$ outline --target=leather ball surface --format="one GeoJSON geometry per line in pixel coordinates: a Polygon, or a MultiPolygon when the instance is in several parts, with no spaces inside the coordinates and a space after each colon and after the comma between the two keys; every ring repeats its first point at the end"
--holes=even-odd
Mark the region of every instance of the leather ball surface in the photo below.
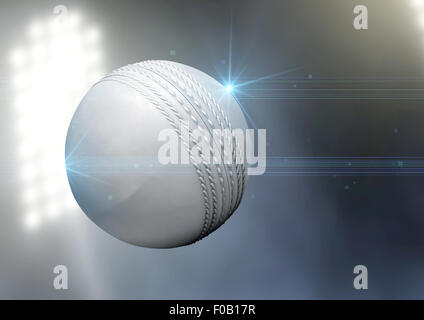
{"type": "MultiPolygon", "coordinates": [[[[231,94],[218,82],[206,74],[189,66],[167,61],[146,61],[117,69],[94,85],[83,98],[74,115],[68,130],[65,151],[68,179],[74,196],[80,207],[90,219],[102,229],[118,239],[139,246],[155,248],[170,248],[190,244],[210,234],[226,221],[239,205],[247,182],[247,172],[246,163],[219,164],[201,163],[184,165],[180,164],[161,164],[157,156],[164,142],[157,138],[163,130],[169,129],[176,133],[181,148],[188,150],[194,147],[181,132],[180,121],[187,121],[189,133],[197,127],[212,135],[214,129],[247,129],[247,123],[239,105],[231,94]]],[[[235,141],[228,155],[222,149],[213,150],[213,156],[219,159],[229,156],[233,159],[238,153],[243,152],[242,141],[235,141]]]]}

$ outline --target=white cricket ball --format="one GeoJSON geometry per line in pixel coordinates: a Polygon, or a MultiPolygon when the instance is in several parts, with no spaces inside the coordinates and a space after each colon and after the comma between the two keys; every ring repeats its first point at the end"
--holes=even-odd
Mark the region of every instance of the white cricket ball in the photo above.
{"type": "MultiPolygon", "coordinates": [[[[139,246],[155,248],[171,248],[190,244],[208,235],[224,223],[239,206],[247,181],[247,162],[217,163],[191,162],[187,165],[177,164],[162,164],[157,157],[164,142],[157,138],[164,129],[171,129],[177,135],[181,149],[192,153],[199,145],[187,140],[197,127],[205,134],[204,142],[208,142],[208,134],[212,136],[214,130],[237,129],[246,130],[248,126],[239,104],[227,89],[207,74],[186,65],[168,61],[145,61],[120,68],[103,78],[88,91],[75,112],[67,134],[65,153],[68,178],[74,197],[87,216],[102,229],[120,240],[139,246]],[[181,120],[187,123],[188,136],[182,133],[181,120]]],[[[222,147],[209,150],[216,161],[228,155],[233,160],[244,151],[243,141],[230,137],[233,142],[231,151],[222,147]]]]}

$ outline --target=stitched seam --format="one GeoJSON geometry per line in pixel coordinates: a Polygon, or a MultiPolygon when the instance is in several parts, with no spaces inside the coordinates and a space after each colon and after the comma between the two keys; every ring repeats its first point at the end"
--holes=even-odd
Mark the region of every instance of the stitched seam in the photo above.
{"type": "MultiPolygon", "coordinates": [[[[219,118],[218,114],[220,114],[228,128],[231,130],[232,126],[229,120],[227,115],[205,87],[195,79],[191,75],[191,74],[169,62],[157,61],[150,61],[153,63],[165,65],[169,66],[168,70],[170,71],[187,85],[190,87],[194,87],[192,83],[196,84],[202,91],[194,90],[208,107],[220,125],[221,129],[225,128],[222,122],[219,118]],[[215,108],[220,112],[216,113],[215,108]],[[186,78],[182,77],[183,74],[186,78]],[[175,70],[169,70],[173,68],[175,70]],[[209,98],[209,101],[205,100],[209,98]],[[188,82],[190,81],[193,83],[188,82]]],[[[245,182],[244,179],[245,172],[244,171],[244,166],[236,163],[236,151],[240,157],[240,148],[238,148],[238,142],[236,137],[233,137],[234,140],[232,153],[233,159],[234,164],[236,168],[237,177],[237,193],[236,202],[231,201],[231,207],[230,212],[227,213],[226,218],[227,218],[234,212],[241,200],[242,190],[244,191],[244,186],[245,182]]],[[[229,166],[230,170],[230,175],[233,176],[232,170],[232,166],[229,166]]]]}
{"type": "MultiPolygon", "coordinates": [[[[167,80],[156,78],[158,77],[162,78],[151,70],[141,67],[141,63],[136,63],[138,64],[129,65],[119,69],[114,72],[115,74],[124,72],[137,73],[142,74],[158,84],[172,96],[174,96],[179,104],[183,106],[190,119],[196,124],[198,124],[198,120],[191,114],[190,109],[185,106],[184,101],[179,98],[173,90],[178,91],[172,84],[168,84],[172,87],[172,89],[166,84],[167,80]],[[156,77],[151,75],[156,74],[156,77]]],[[[206,171],[212,197],[212,215],[208,222],[209,224],[206,230],[202,230],[201,237],[204,237],[214,230],[217,222],[217,217],[220,216],[218,208],[219,203],[217,193],[217,187],[214,180],[214,175],[210,167],[206,164],[206,160],[202,154],[203,165],[206,171]]],[[[162,97],[160,93],[156,93],[158,96],[168,107],[180,121],[185,120],[170,102],[162,97]]],[[[213,151],[210,147],[209,141],[205,135],[202,136],[208,143],[210,153],[214,157],[213,151]]],[[[222,175],[220,167],[216,167],[218,174],[222,175]]],[[[186,127],[191,137],[192,131],[190,128],[186,127]]],[[[201,131],[206,129],[199,127],[201,131]]],[[[199,148],[196,143],[197,151],[199,148]]],[[[194,138],[189,140],[193,142],[194,138]]]]}
{"type": "MultiPolygon", "coordinates": [[[[134,85],[127,81],[120,79],[115,78],[118,77],[127,77],[132,80],[137,82],[147,88],[159,98],[162,96],[155,89],[139,79],[135,79],[127,76],[118,74],[114,72],[110,75],[105,77],[99,82],[106,81],[113,81],[121,83],[130,87],[141,94],[165,117],[177,134],[179,138],[183,143],[185,147],[189,150],[189,146],[186,141],[182,137],[181,132],[178,126],[173,119],[169,117],[169,113],[158,103],[144,92],[141,90],[139,85],[134,85]]],[[[200,184],[201,186],[204,203],[205,212],[203,222],[203,226],[200,234],[196,240],[199,240],[206,235],[207,228],[205,226],[209,225],[210,213],[209,198],[206,187],[202,172],[199,166],[193,160],[192,162],[199,179],[200,184]]]]}
{"type": "MultiPolygon", "coordinates": [[[[189,104],[202,121],[206,120],[209,125],[214,129],[214,125],[208,117],[205,111],[199,103],[196,104],[204,116],[204,117],[198,112],[190,101],[185,97],[184,93],[191,95],[186,89],[178,85],[178,82],[173,80],[174,84],[165,79],[170,77],[162,71],[157,69],[153,60],[147,62],[143,62],[139,64],[151,71],[160,74],[158,75],[162,78],[182,94],[187,100],[189,104]]],[[[224,180],[221,167],[220,165],[214,166],[218,172],[219,177],[220,181],[222,198],[221,203],[221,210],[220,214],[214,215],[212,219],[212,222],[207,233],[211,232],[221,225],[223,217],[228,217],[228,213],[231,209],[231,202],[230,204],[226,201],[227,195],[224,184],[224,180]],[[229,207],[224,209],[225,205],[229,207]]],[[[212,148],[210,148],[210,151],[213,155],[213,161],[217,163],[216,159],[217,160],[212,148]]],[[[191,110],[184,110],[188,113],[191,114],[191,110]]],[[[232,189],[229,185],[229,190],[232,191],[232,189]]],[[[207,129],[207,124],[205,124],[205,125],[207,129]]],[[[220,145],[222,146],[221,140],[220,145]]],[[[195,90],[195,88],[192,89],[195,90]]]]}

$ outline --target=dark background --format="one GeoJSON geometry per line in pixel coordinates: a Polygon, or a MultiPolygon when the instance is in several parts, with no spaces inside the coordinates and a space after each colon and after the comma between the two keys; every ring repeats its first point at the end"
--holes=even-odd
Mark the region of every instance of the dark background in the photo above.
{"type": "Polygon", "coordinates": [[[230,20],[232,24],[232,73],[243,81],[298,68],[293,72],[243,88],[240,100],[258,128],[267,128],[268,155],[278,157],[400,157],[423,156],[424,114],[421,93],[424,88],[424,30],[419,21],[424,12],[415,9],[408,0],[374,0],[182,1],[1,1],[0,8],[0,51],[5,55],[0,61],[0,218],[0,298],[92,298],[257,299],[306,298],[310,299],[343,298],[424,298],[424,234],[423,198],[424,176],[398,173],[372,174],[269,174],[251,177],[241,206],[225,225],[202,241],[187,247],[165,250],[139,248],[116,240],[95,226],[83,213],[43,226],[36,232],[29,233],[22,229],[19,191],[13,159],[14,139],[10,103],[8,52],[23,35],[31,18],[50,16],[55,5],[64,4],[100,27],[107,72],[126,64],[148,59],[168,59],[191,65],[221,80],[226,78],[229,59],[230,20]],[[369,9],[369,30],[357,31],[353,28],[353,6],[364,3],[369,9]],[[369,290],[359,292],[353,288],[353,267],[359,264],[367,265],[369,273],[369,290]],[[58,291],[53,288],[53,266],[65,264],[69,270],[69,291],[58,291]],[[344,95],[340,97],[335,89],[341,89],[344,95]]]}

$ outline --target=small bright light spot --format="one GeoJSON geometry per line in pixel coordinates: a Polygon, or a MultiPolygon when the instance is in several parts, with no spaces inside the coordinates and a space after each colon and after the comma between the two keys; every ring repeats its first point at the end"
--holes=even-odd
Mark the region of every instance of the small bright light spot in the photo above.
{"type": "Polygon", "coordinates": [[[92,28],[92,29],[88,31],[87,36],[87,41],[91,44],[96,43],[99,39],[100,35],[98,30],[94,28],[92,28]]]}
{"type": "Polygon", "coordinates": [[[57,35],[58,34],[62,31],[63,31],[64,24],[63,23],[59,18],[55,17],[56,18],[51,19],[49,23],[49,27],[50,31],[53,35],[57,35]]]}
{"type": "Polygon", "coordinates": [[[13,79],[13,83],[17,88],[21,88],[21,87],[25,86],[26,82],[27,82],[27,78],[25,74],[17,74],[13,79]]]}
{"type": "Polygon", "coordinates": [[[80,23],[81,19],[79,15],[78,14],[74,14],[69,16],[69,22],[70,26],[75,27],[77,27],[80,23]]]}
{"type": "Polygon", "coordinates": [[[94,64],[99,62],[101,58],[100,52],[96,51],[94,51],[89,54],[88,54],[87,58],[87,62],[90,64],[94,64]]]}
{"type": "Polygon", "coordinates": [[[43,191],[44,195],[49,196],[53,195],[54,194],[58,191],[57,184],[54,183],[50,181],[49,181],[44,184],[43,191]]]}
{"type": "Polygon", "coordinates": [[[24,222],[27,229],[29,230],[33,230],[39,227],[40,223],[40,216],[37,212],[33,211],[33,212],[28,213],[26,217],[24,222]]]}
{"type": "Polygon", "coordinates": [[[32,57],[36,60],[39,60],[44,57],[44,56],[46,52],[45,48],[41,45],[36,45],[31,49],[31,53],[32,57]]]}
{"type": "Polygon", "coordinates": [[[35,189],[36,188],[26,190],[23,196],[24,200],[27,204],[33,204],[33,202],[37,200],[37,193],[35,189]]]}
{"type": "Polygon", "coordinates": [[[21,178],[25,181],[30,181],[35,177],[36,173],[36,171],[34,167],[30,165],[26,165],[28,166],[23,167],[21,173],[21,178]]]}
{"type": "Polygon", "coordinates": [[[41,25],[37,22],[36,22],[32,24],[29,29],[29,33],[31,37],[36,38],[40,37],[42,33],[42,29],[41,25]]]}
{"type": "Polygon", "coordinates": [[[226,86],[226,90],[229,92],[231,92],[233,89],[232,84],[231,86],[230,84],[226,86]]]}
{"type": "Polygon", "coordinates": [[[48,217],[52,218],[57,217],[57,216],[59,213],[59,207],[55,202],[51,202],[53,203],[48,204],[46,208],[46,212],[48,216],[48,217]]]}
{"type": "Polygon", "coordinates": [[[18,49],[17,49],[12,52],[10,57],[11,61],[14,66],[21,66],[23,63],[25,59],[25,56],[22,50],[18,49]]]}

